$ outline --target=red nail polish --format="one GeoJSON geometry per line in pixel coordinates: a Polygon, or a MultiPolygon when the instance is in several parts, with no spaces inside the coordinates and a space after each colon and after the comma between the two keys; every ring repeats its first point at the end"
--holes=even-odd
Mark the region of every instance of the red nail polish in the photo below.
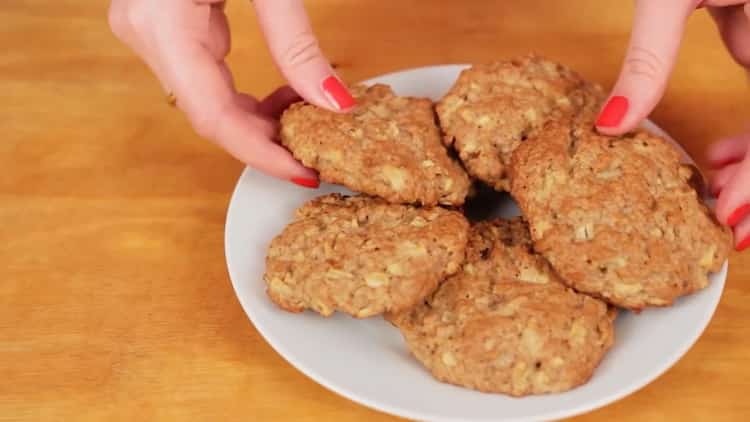
{"type": "Polygon", "coordinates": [[[618,126],[627,112],[629,104],[627,98],[622,96],[615,96],[610,99],[602,110],[596,122],[596,126],[605,127],[613,127],[618,126]]]}
{"type": "Polygon", "coordinates": [[[327,97],[333,104],[336,107],[340,110],[344,110],[350,108],[355,105],[355,101],[347,89],[339,79],[334,76],[330,76],[322,81],[322,88],[327,97]]]}
{"type": "Polygon", "coordinates": [[[750,214],[750,204],[746,204],[739,207],[728,217],[727,221],[727,225],[731,227],[735,226],[746,217],[749,212],[750,214]]]}
{"type": "Polygon", "coordinates": [[[309,188],[318,188],[319,186],[319,181],[316,179],[312,179],[296,177],[291,179],[292,182],[298,185],[309,188]]]}
{"type": "Polygon", "coordinates": [[[736,245],[735,249],[739,252],[741,252],[750,247],[750,235],[736,245]]]}

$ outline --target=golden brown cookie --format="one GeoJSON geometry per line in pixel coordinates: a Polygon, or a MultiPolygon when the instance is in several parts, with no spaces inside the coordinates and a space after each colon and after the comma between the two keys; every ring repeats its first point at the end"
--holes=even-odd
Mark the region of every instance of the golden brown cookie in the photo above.
{"type": "Polygon", "coordinates": [[[643,130],[621,137],[605,137],[596,133],[592,124],[577,124],[561,121],[549,123],[535,139],[521,144],[515,152],[511,167],[512,179],[511,192],[529,222],[536,250],[545,256],[564,280],[576,290],[599,296],[613,304],[636,310],[649,306],[668,306],[678,297],[706,287],[708,283],[707,273],[718,271],[727,257],[731,242],[731,234],[717,222],[696,191],[692,182],[698,175],[694,167],[680,163],[680,152],[667,141],[643,130]]]}
{"type": "Polygon", "coordinates": [[[441,141],[430,99],[396,96],[388,86],[379,84],[371,87],[357,86],[352,90],[357,102],[355,109],[345,114],[331,112],[306,103],[294,103],[282,116],[281,141],[303,164],[318,171],[322,180],[343,185],[352,190],[378,196],[394,203],[415,203],[427,205],[459,205],[463,203],[470,185],[468,176],[457,161],[451,158],[441,141]]]}
{"type": "Polygon", "coordinates": [[[530,54],[513,60],[477,65],[463,71],[451,89],[438,103],[436,108],[447,144],[454,146],[469,173],[498,190],[509,190],[509,177],[508,170],[513,150],[524,140],[534,137],[535,131],[550,120],[583,113],[594,113],[598,108],[602,98],[602,92],[598,86],[588,83],[573,71],[561,65],[530,54]]]}
{"type": "Polygon", "coordinates": [[[545,260],[533,252],[527,226],[519,217],[513,220],[497,220],[481,222],[471,228],[467,250],[467,259],[462,270],[442,283],[438,290],[421,305],[400,314],[389,314],[388,318],[400,329],[412,353],[438,380],[486,392],[502,393],[518,396],[566,391],[587,381],[614,340],[613,321],[616,313],[600,300],[577,293],[561,284],[545,260]]]}
{"type": "Polygon", "coordinates": [[[401,311],[418,303],[434,290],[443,278],[456,272],[463,261],[468,232],[468,223],[461,213],[437,207],[419,208],[407,205],[390,204],[381,199],[363,196],[349,197],[333,194],[314,199],[298,209],[294,220],[271,242],[266,260],[265,280],[268,294],[274,302],[288,311],[297,312],[310,308],[327,317],[337,310],[358,317],[368,317],[388,311],[401,311]]]}

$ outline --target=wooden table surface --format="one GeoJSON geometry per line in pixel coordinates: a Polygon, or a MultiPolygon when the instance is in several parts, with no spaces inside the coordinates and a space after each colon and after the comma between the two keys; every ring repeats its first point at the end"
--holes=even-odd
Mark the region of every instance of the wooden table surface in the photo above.
{"type": "MultiPolygon", "coordinates": [[[[395,419],[336,396],[292,368],[262,339],[245,316],[231,288],[224,262],[223,227],[229,197],[243,166],[216,147],[194,135],[181,115],[164,104],[164,93],[142,64],[111,35],[106,24],[107,1],[73,0],[3,0],[0,19],[0,241],[0,421],[151,420],[361,421],[395,419]]],[[[483,61],[536,51],[564,62],[607,87],[614,81],[626,45],[632,9],[629,1],[493,1],[317,0],[307,4],[322,46],[345,80],[355,81],[393,70],[433,64],[483,61]]],[[[739,420],[750,413],[750,363],[750,253],[732,256],[727,287],[716,315],[702,338],[674,368],[636,394],[575,420],[659,421],[664,420],[739,420]]],[[[676,71],[654,119],[677,138],[702,165],[704,147],[714,139],[740,131],[747,121],[748,92],[744,73],[729,60],[705,11],[691,18],[676,71]]],[[[232,62],[239,88],[262,96],[282,83],[261,40],[249,2],[231,1],[228,10],[234,31],[232,62]]]]}

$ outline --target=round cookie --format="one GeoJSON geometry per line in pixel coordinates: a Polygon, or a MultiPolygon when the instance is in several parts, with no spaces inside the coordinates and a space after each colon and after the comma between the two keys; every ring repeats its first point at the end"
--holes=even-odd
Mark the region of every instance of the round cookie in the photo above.
{"type": "Polygon", "coordinates": [[[436,292],[422,304],[404,313],[388,315],[389,320],[400,329],[412,353],[438,380],[486,392],[502,393],[518,396],[566,391],[587,381],[614,340],[613,322],[616,312],[600,300],[577,293],[561,284],[542,257],[533,253],[527,226],[519,217],[513,220],[484,221],[472,227],[467,248],[467,260],[460,272],[444,281],[436,292]]]}
{"type": "Polygon", "coordinates": [[[447,148],[442,144],[440,131],[436,124],[431,100],[427,99],[396,96],[388,86],[379,84],[371,87],[357,86],[351,91],[357,100],[357,105],[350,113],[336,113],[302,102],[294,104],[282,115],[281,142],[306,166],[318,171],[322,180],[343,185],[352,190],[378,196],[394,203],[416,203],[426,205],[462,205],[470,186],[469,177],[459,163],[448,155],[447,148]]]}
{"type": "Polygon", "coordinates": [[[667,141],[645,131],[638,131],[622,137],[607,137],[597,134],[592,123],[550,122],[535,139],[524,143],[516,149],[511,167],[512,179],[511,192],[529,222],[536,250],[547,258],[564,281],[576,290],[598,296],[613,304],[635,310],[650,306],[668,306],[678,297],[706,287],[708,283],[707,273],[720,270],[730,248],[731,238],[729,231],[717,222],[696,191],[693,181],[702,179],[695,168],[680,163],[680,153],[667,141]]]}
{"type": "Polygon", "coordinates": [[[362,318],[390,311],[401,311],[418,303],[434,290],[443,278],[457,271],[464,259],[469,225],[461,213],[441,208],[418,208],[407,205],[390,204],[381,199],[363,196],[348,197],[337,194],[331,194],[314,199],[297,210],[295,218],[270,244],[266,260],[265,280],[270,298],[281,307],[289,311],[298,312],[308,308],[327,316],[338,310],[362,318]]]}
{"type": "Polygon", "coordinates": [[[441,126],[445,134],[444,140],[458,151],[461,160],[470,174],[498,190],[505,191],[509,189],[509,176],[508,169],[514,149],[523,141],[533,137],[536,130],[550,120],[583,113],[595,113],[603,97],[599,87],[585,81],[573,71],[561,65],[530,54],[513,60],[477,65],[463,71],[451,89],[438,103],[436,107],[441,126]]]}

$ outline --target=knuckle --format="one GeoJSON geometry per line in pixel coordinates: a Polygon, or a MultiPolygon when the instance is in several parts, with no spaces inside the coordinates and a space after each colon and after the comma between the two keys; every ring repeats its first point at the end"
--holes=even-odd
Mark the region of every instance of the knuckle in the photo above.
{"type": "Polygon", "coordinates": [[[662,78],[666,69],[664,62],[654,52],[647,48],[637,46],[632,49],[625,62],[625,69],[630,74],[640,76],[655,81],[662,78]]]}
{"type": "Polygon", "coordinates": [[[234,96],[228,93],[216,92],[203,94],[189,93],[182,97],[186,100],[179,102],[180,94],[178,91],[178,104],[185,113],[193,129],[200,136],[215,141],[219,141],[221,125],[225,124],[229,121],[237,121],[237,105],[234,96]]]}
{"type": "Polygon", "coordinates": [[[187,112],[190,123],[194,130],[200,137],[214,140],[216,136],[219,119],[221,115],[221,109],[215,105],[207,109],[198,111],[199,110],[188,110],[187,112]]]}
{"type": "Polygon", "coordinates": [[[292,41],[288,47],[283,51],[280,57],[280,61],[285,65],[294,68],[302,66],[313,61],[321,55],[317,39],[310,31],[299,34],[292,38],[292,41]]]}
{"type": "Polygon", "coordinates": [[[217,123],[217,119],[213,114],[203,114],[196,115],[190,115],[190,121],[192,126],[195,131],[200,137],[210,139],[214,139],[216,132],[217,123]]]}

